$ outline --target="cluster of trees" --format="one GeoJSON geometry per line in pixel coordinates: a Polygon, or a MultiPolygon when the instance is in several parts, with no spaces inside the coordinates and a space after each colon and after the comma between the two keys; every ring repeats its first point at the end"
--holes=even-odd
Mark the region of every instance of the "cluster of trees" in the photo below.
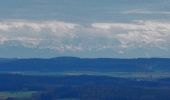
{"type": "MultiPolygon", "coordinates": [[[[69,98],[74,100],[170,100],[170,79],[164,79],[149,81],[139,81],[135,79],[128,79],[118,78],[99,76],[26,76],[20,75],[2,74],[4,75],[0,75],[0,91],[38,91],[37,93],[33,93],[32,97],[26,98],[21,98],[21,100],[60,100],[69,99],[69,98]]],[[[10,97],[6,99],[9,100],[20,100],[20,99],[12,97],[10,97]]]]}

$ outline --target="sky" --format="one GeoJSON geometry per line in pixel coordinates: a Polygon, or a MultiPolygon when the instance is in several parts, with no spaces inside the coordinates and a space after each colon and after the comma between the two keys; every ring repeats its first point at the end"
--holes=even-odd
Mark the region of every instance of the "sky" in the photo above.
{"type": "Polygon", "coordinates": [[[48,58],[62,56],[70,56],[90,58],[146,58],[157,57],[166,58],[170,58],[170,0],[0,0],[0,58],[48,58]]]}

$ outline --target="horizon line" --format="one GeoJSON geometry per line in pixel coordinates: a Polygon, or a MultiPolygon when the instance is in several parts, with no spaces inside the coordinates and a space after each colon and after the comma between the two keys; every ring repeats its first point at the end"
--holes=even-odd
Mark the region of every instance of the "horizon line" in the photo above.
{"type": "Polygon", "coordinates": [[[84,57],[70,56],[58,56],[54,57],[0,57],[0,61],[2,59],[48,59],[63,58],[70,58],[85,59],[170,59],[170,58],[166,57],[123,57],[125,58],[121,57],[84,57]]]}

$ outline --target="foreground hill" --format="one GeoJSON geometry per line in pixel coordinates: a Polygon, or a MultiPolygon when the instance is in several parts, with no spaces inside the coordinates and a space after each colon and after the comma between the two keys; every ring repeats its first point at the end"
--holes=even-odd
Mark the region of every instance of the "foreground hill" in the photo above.
{"type": "Polygon", "coordinates": [[[129,79],[112,77],[98,76],[85,76],[87,75],[74,76],[32,76],[12,74],[0,74],[0,100],[170,100],[170,78],[161,79],[157,80],[149,81],[141,81],[134,79],[129,79]],[[1,99],[4,98],[6,99],[1,99]]]}
{"type": "Polygon", "coordinates": [[[56,57],[58,58],[44,59],[0,59],[0,71],[3,72],[22,72],[26,71],[43,72],[66,72],[77,71],[104,72],[169,72],[170,70],[170,59],[162,58],[153,58],[143,59],[145,58],[139,59],[122,59],[102,58],[98,58],[94,59],[86,58],[64,57],[56,57]]]}

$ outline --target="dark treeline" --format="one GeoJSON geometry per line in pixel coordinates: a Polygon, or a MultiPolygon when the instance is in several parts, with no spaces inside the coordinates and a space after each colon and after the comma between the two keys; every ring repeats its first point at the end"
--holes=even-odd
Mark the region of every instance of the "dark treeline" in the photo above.
{"type": "MultiPolygon", "coordinates": [[[[170,100],[170,79],[164,79],[148,81],[144,80],[139,81],[138,79],[131,79],[117,78],[101,76],[48,76],[28,76],[12,74],[1,74],[0,77],[0,91],[38,91],[37,93],[33,94],[33,96],[29,98],[21,99],[24,100],[62,100],[71,98],[77,100],[170,100]]],[[[20,100],[17,98],[8,98],[8,100],[20,100]]]]}

